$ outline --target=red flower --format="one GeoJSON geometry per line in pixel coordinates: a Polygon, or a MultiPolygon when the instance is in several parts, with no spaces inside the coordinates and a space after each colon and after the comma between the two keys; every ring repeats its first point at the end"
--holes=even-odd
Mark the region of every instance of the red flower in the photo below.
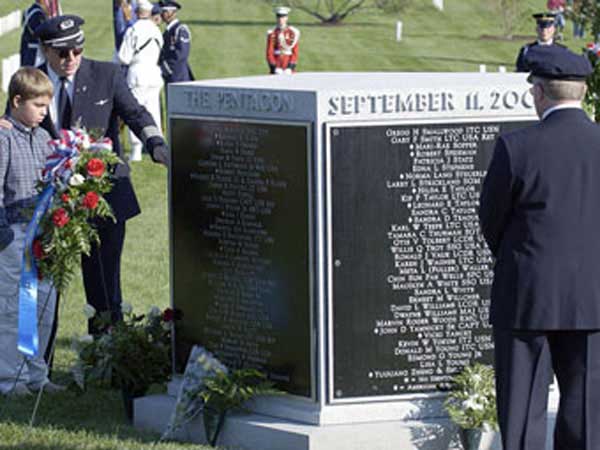
{"type": "Polygon", "coordinates": [[[33,241],[32,247],[32,251],[35,259],[39,260],[43,258],[45,255],[42,245],[40,241],[36,239],[36,240],[33,241]]]}
{"type": "Polygon", "coordinates": [[[70,169],[72,167],[72,163],[70,159],[69,158],[66,162],[65,160],[64,167],[66,169],[70,169]]]}
{"type": "Polygon", "coordinates": [[[162,320],[165,322],[170,322],[174,320],[174,318],[175,314],[173,309],[169,308],[168,308],[166,309],[165,309],[162,316],[162,320]]]}
{"type": "Polygon", "coordinates": [[[92,210],[96,208],[98,204],[99,200],[99,196],[96,192],[90,191],[84,196],[82,203],[83,207],[92,210]]]}
{"type": "Polygon", "coordinates": [[[70,220],[70,218],[67,212],[64,208],[59,208],[53,213],[52,218],[53,222],[57,227],[61,228],[65,226],[70,220]]]}
{"type": "Polygon", "coordinates": [[[93,177],[98,177],[102,176],[105,170],[105,166],[103,161],[97,158],[93,158],[88,161],[86,168],[89,175],[93,177]]]}
{"type": "Polygon", "coordinates": [[[595,46],[595,44],[590,42],[591,43],[589,43],[586,45],[588,49],[593,49],[595,46]]]}
{"type": "Polygon", "coordinates": [[[62,202],[67,203],[70,201],[70,198],[68,194],[67,193],[63,193],[61,196],[61,198],[62,202]]]}

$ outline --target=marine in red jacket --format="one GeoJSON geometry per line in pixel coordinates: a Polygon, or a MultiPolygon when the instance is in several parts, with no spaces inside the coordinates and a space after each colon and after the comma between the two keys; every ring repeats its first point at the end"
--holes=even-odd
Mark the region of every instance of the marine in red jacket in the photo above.
{"type": "Polygon", "coordinates": [[[271,74],[290,74],[295,72],[298,58],[298,44],[300,36],[300,30],[287,24],[290,9],[286,7],[279,7],[274,10],[277,18],[277,26],[273,29],[269,30],[267,36],[267,44],[266,55],[271,74]]]}

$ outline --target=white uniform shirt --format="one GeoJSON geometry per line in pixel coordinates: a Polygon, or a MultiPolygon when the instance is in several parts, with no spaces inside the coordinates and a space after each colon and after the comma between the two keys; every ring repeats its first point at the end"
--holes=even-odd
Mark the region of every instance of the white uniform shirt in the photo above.
{"type": "Polygon", "coordinates": [[[162,34],[156,24],[150,19],[140,19],[126,31],[118,55],[120,63],[129,66],[127,77],[127,82],[130,87],[145,86],[162,86],[163,82],[159,65],[158,64],[160,54],[163,44],[162,34]]]}

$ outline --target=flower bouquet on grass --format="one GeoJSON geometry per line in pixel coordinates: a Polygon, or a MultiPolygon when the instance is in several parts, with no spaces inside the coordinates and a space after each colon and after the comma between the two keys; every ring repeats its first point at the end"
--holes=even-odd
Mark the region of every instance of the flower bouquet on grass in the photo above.
{"type": "Polygon", "coordinates": [[[112,150],[112,142],[107,138],[94,140],[83,130],[70,131],[62,130],[60,139],[49,142],[55,151],[49,158],[38,186],[41,198],[50,196],[48,209],[41,219],[35,240],[32,245],[32,251],[41,277],[48,277],[59,292],[63,292],[74,276],[79,266],[81,254],[89,254],[93,243],[99,243],[98,234],[92,222],[95,218],[114,220],[111,208],[103,196],[112,189],[112,180],[108,168],[122,162],[112,150]]]}
{"type": "Polygon", "coordinates": [[[492,367],[478,363],[464,368],[462,372],[454,377],[452,390],[449,394],[444,406],[451,419],[459,428],[459,436],[465,450],[479,449],[482,432],[498,431],[494,371],[492,367]]]}
{"type": "Polygon", "coordinates": [[[109,388],[116,385],[121,388],[128,417],[131,418],[133,398],[144,395],[152,384],[161,384],[166,382],[171,374],[171,338],[174,320],[178,317],[176,312],[169,308],[163,311],[154,306],[147,314],[135,314],[130,304],[122,303],[123,320],[113,324],[111,322],[110,311],[99,314],[89,305],[84,306],[84,313],[89,318],[93,318],[95,325],[108,331],[95,338],[90,335],[74,339],[73,347],[79,356],[72,370],[76,382],[83,390],[88,384],[109,388]]]}

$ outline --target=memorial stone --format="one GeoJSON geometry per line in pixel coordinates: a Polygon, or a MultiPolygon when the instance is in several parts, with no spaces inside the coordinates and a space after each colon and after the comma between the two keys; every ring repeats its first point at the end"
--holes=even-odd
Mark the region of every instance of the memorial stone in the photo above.
{"type": "MultiPolygon", "coordinates": [[[[372,450],[388,448],[390,436],[380,434],[385,421],[421,420],[448,426],[440,406],[452,377],[472,361],[493,362],[493,348],[488,320],[493,261],[478,228],[477,210],[480,189],[498,134],[528,125],[537,119],[524,74],[486,74],[302,73],[289,77],[253,77],[169,85],[169,124],[173,163],[170,175],[172,303],[185,313],[175,332],[178,368],[182,368],[191,345],[202,345],[231,367],[255,367],[265,372],[280,388],[291,394],[254,403],[255,412],[307,425],[311,438],[288,448],[327,449],[315,436],[345,436],[338,426],[359,422],[372,450]]],[[[444,438],[432,446],[417,445],[418,431],[404,432],[401,425],[393,429],[400,448],[448,448],[444,438]]],[[[348,437],[343,449],[368,448],[348,437]]]]}

